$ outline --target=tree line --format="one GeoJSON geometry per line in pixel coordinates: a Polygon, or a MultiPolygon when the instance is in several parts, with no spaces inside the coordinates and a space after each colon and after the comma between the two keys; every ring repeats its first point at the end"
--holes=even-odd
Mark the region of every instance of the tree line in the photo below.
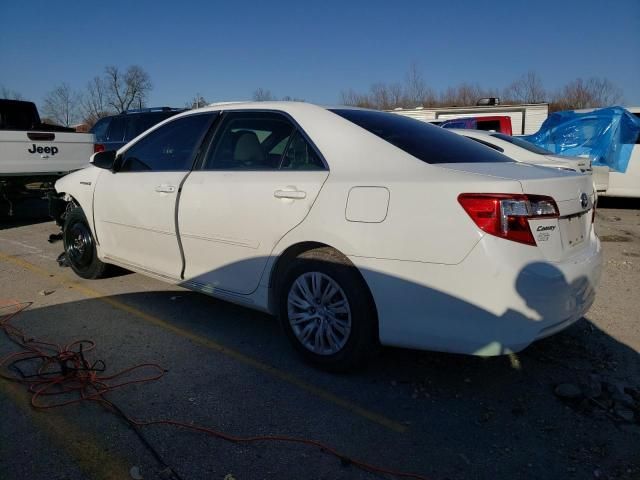
{"type": "Polygon", "coordinates": [[[409,68],[403,83],[386,83],[380,82],[372,84],[367,92],[359,92],[350,88],[341,92],[341,103],[347,105],[384,110],[398,108],[468,106],[474,106],[480,98],[497,97],[504,103],[549,103],[551,111],[610,106],[624,102],[622,90],[606,78],[592,77],[587,79],[576,78],[554,92],[545,88],[542,78],[534,71],[530,71],[520,76],[503,89],[482,87],[477,83],[464,82],[437,92],[427,84],[416,65],[412,64],[409,68]]]}
{"type": "MultiPolygon", "coordinates": [[[[576,78],[555,91],[545,88],[542,78],[534,71],[526,72],[502,89],[481,87],[478,83],[464,82],[437,92],[428,85],[416,64],[411,64],[402,82],[388,83],[381,82],[373,83],[368,91],[360,92],[350,88],[342,91],[340,95],[340,104],[384,110],[403,108],[451,106],[473,106],[482,97],[499,97],[502,103],[549,103],[551,111],[608,106],[623,103],[622,90],[606,78],[592,77],[587,79],[576,78]]],[[[124,70],[112,65],[105,67],[102,75],[96,76],[88,82],[83,90],[73,90],[66,81],[46,93],[41,110],[45,121],[67,126],[82,122],[92,126],[98,119],[134,108],[145,108],[153,86],[150,76],[141,66],[133,65],[124,70]]],[[[259,88],[252,93],[253,101],[269,101],[278,99],[269,89],[259,88]]],[[[199,108],[208,104],[207,100],[198,93],[189,101],[184,103],[185,108],[199,108]]],[[[19,92],[0,86],[0,98],[23,99],[19,92]]],[[[280,100],[289,101],[303,101],[305,100],[284,95],[280,100]]]]}
{"type": "MultiPolygon", "coordinates": [[[[152,89],[152,83],[149,74],[137,65],[130,66],[125,71],[116,66],[105,66],[103,75],[96,76],[87,83],[84,90],[74,90],[68,83],[64,82],[55,87],[45,95],[43,103],[40,109],[43,116],[43,121],[65,126],[70,126],[81,122],[92,125],[100,118],[127,110],[131,108],[142,108],[146,106],[149,93],[152,89]]],[[[22,99],[22,95],[3,86],[0,90],[2,98],[22,99]]]]}
{"type": "Polygon", "coordinates": [[[292,97],[287,95],[279,98],[273,94],[270,90],[262,88],[257,88],[252,95],[252,101],[275,101],[279,100],[284,101],[293,101],[304,102],[305,100],[301,98],[292,97]]]}

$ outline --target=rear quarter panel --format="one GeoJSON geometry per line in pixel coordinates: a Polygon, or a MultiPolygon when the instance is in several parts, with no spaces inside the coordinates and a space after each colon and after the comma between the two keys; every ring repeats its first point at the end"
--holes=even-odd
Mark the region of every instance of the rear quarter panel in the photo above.
{"type": "Polygon", "coordinates": [[[412,174],[406,179],[370,180],[338,179],[330,175],[307,218],[281,240],[274,251],[275,257],[291,245],[306,241],[321,242],[336,248],[344,254],[350,256],[446,264],[456,264],[462,261],[483,235],[457,201],[457,196],[463,192],[502,192],[522,193],[518,182],[506,181],[471,175],[465,175],[422,164],[422,175],[412,174]],[[389,203],[386,217],[381,222],[359,222],[347,220],[345,212],[350,190],[355,187],[369,187],[373,186],[383,187],[389,191],[389,203]]]}
{"type": "Polygon", "coordinates": [[[330,173],[307,218],[280,240],[272,254],[275,258],[291,245],[306,241],[321,242],[336,248],[346,255],[449,264],[459,264],[483,235],[456,200],[461,192],[489,192],[522,193],[521,185],[515,181],[447,169],[421,161],[350,122],[326,110],[307,115],[291,113],[320,150],[329,165],[330,173]],[[348,221],[346,212],[349,193],[355,187],[382,187],[389,191],[388,211],[383,221],[375,223],[348,221]]]}

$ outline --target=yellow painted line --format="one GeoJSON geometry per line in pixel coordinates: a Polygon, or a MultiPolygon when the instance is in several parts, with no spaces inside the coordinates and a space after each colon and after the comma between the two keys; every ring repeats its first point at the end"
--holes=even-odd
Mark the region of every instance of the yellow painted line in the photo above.
{"type": "MultiPolygon", "coordinates": [[[[359,406],[328,391],[304,381],[293,375],[216,342],[174,325],[166,321],[110,297],[106,297],[101,293],[85,286],[76,281],[68,278],[61,283],[78,291],[88,297],[94,298],[122,311],[130,314],[158,327],[190,340],[195,343],[218,352],[297,387],[363,418],[378,424],[394,432],[403,433],[407,431],[407,426],[359,406]]],[[[20,258],[0,253],[0,260],[14,264],[30,271],[49,278],[51,272],[24,260],[20,258]]]]}
{"type": "Polygon", "coordinates": [[[65,451],[88,478],[103,480],[118,480],[130,478],[129,469],[125,461],[106,453],[106,445],[100,445],[93,436],[64,420],[62,416],[52,412],[43,413],[35,411],[30,405],[30,397],[25,388],[0,378],[0,391],[5,395],[18,407],[27,414],[33,423],[50,438],[53,443],[61,450],[65,451]]]}

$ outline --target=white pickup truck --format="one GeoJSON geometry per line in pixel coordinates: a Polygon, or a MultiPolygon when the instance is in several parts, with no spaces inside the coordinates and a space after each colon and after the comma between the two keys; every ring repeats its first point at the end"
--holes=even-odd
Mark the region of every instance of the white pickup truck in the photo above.
{"type": "Polygon", "coordinates": [[[83,168],[89,164],[89,159],[94,149],[94,134],[76,133],[71,129],[41,123],[36,106],[33,102],[0,99],[0,215],[8,212],[11,216],[14,201],[23,197],[42,196],[52,189],[56,180],[69,172],[83,168]]]}

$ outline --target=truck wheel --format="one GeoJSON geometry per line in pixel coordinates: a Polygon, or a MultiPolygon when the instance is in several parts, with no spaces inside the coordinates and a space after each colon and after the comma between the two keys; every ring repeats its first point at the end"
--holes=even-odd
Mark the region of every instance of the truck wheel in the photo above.
{"type": "Polygon", "coordinates": [[[302,253],[288,265],[279,288],[279,316],[282,327],[296,350],[310,363],[323,369],[336,372],[352,370],[363,365],[377,348],[377,323],[370,293],[366,284],[355,267],[344,258],[331,249],[321,248],[302,253]]]}
{"type": "Polygon", "coordinates": [[[81,208],[74,208],[68,212],[65,218],[63,230],[63,240],[65,252],[69,263],[71,267],[78,276],[87,279],[96,279],[104,276],[108,265],[99,260],[97,256],[97,252],[94,238],[85,216],[81,208]]]}

